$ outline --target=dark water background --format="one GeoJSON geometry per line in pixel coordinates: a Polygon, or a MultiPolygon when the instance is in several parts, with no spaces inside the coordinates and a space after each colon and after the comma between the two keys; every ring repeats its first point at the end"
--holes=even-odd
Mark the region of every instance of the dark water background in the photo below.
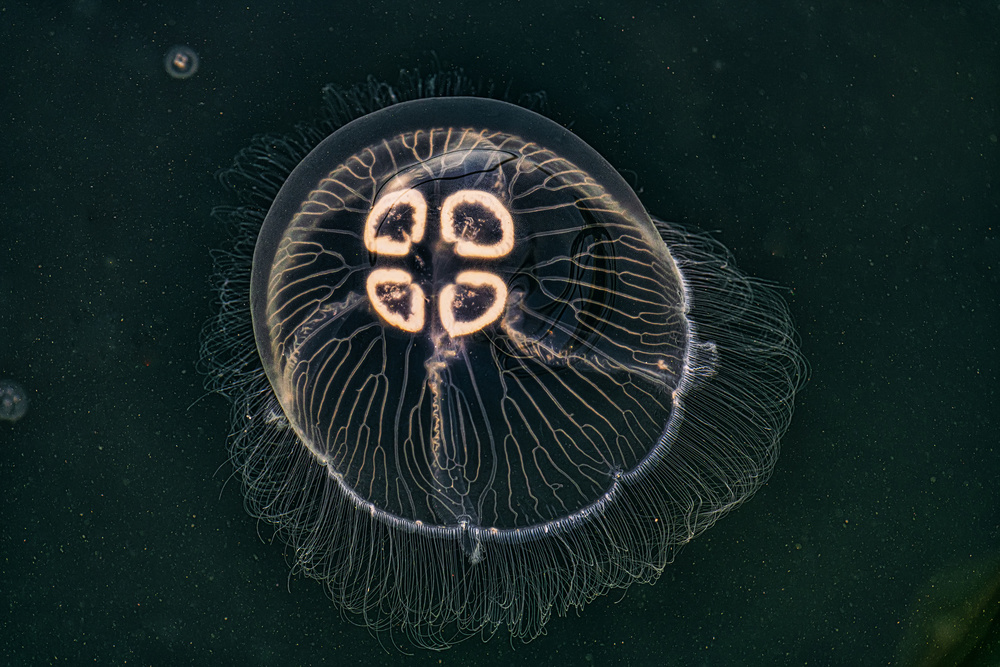
{"type": "Polygon", "coordinates": [[[935,574],[999,552],[998,472],[998,128],[1000,8],[996,2],[717,2],[699,3],[449,2],[123,3],[79,0],[0,5],[4,73],[0,91],[0,375],[21,381],[33,400],[29,414],[18,424],[0,423],[0,664],[314,665],[403,664],[746,665],[883,665],[890,661],[907,628],[911,606],[935,574]],[[384,652],[366,630],[343,621],[314,581],[288,577],[283,548],[245,512],[225,454],[229,405],[204,394],[195,368],[199,330],[211,311],[209,251],[225,238],[208,213],[225,198],[213,175],[257,132],[282,131],[316,113],[323,83],[354,84],[369,75],[394,81],[402,67],[432,68],[436,60],[524,90],[547,90],[550,116],[572,128],[624,172],[652,213],[716,232],[747,272],[784,284],[813,370],[772,480],[754,499],[682,551],[656,586],[638,586],[549,623],[547,635],[526,646],[499,637],[485,645],[474,639],[445,654],[384,652]],[[168,78],[161,60],[174,44],[189,44],[201,55],[201,70],[186,82],[168,78]]]}

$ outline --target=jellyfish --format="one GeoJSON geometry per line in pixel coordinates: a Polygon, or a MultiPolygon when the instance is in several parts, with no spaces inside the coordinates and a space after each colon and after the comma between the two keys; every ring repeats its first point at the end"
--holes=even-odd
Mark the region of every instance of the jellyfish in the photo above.
{"type": "Polygon", "coordinates": [[[336,605],[359,623],[422,647],[441,649],[472,635],[490,636],[502,630],[525,641],[540,635],[548,621],[611,590],[656,580],[681,547],[752,495],[771,475],[805,370],[787,308],[774,288],[740,273],[727,250],[707,235],[652,218],[618,172],[581,138],[523,104],[483,97],[461,73],[325,91],[326,118],[291,135],[259,137],[221,176],[239,204],[215,212],[234,232],[231,246],[215,255],[219,310],[204,331],[201,363],[208,387],[232,400],[234,420],[229,446],[250,513],[269,522],[290,547],[294,570],[321,582],[336,605]]]}
{"type": "Polygon", "coordinates": [[[18,422],[27,412],[29,405],[28,395],[20,384],[10,379],[0,379],[0,421],[18,422]]]}
{"type": "Polygon", "coordinates": [[[171,78],[178,79],[186,79],[191,77],[198,71],[200,60],[197,54],[191,47],[183,45],[179,45],[171,48],[164,58],[164,66],[165,70],[171,78]]]}

